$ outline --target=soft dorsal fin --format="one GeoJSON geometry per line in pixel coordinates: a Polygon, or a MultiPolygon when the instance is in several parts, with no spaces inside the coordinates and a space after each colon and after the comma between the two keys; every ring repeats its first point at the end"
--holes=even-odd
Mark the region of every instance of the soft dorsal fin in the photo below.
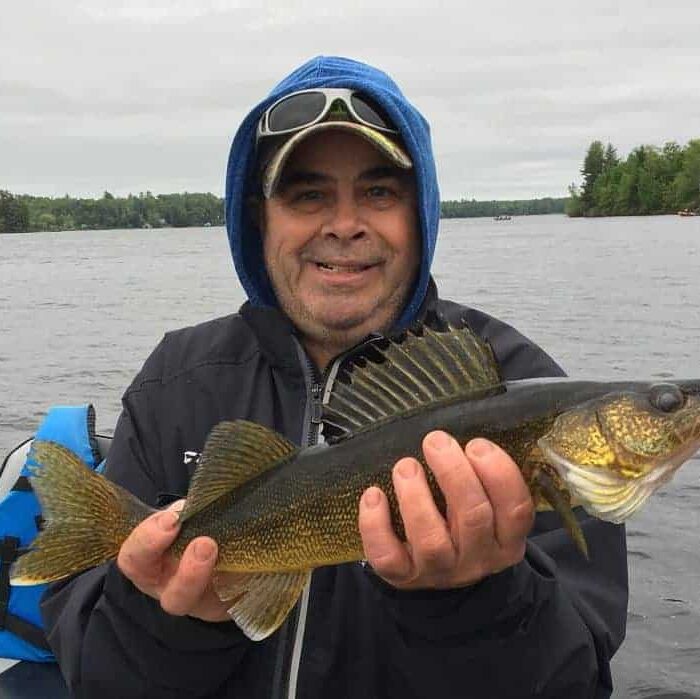
{"type": "Polygon", "coordinates": [[[339,372],[330,393],[324,397],[322,419],[325,426],[327,441],[336,442],[370,425],[423,407],[451,401],[459,398],[480,397],[485,394],[501,390],[502,385],[497,363],[491,347],[465,324],[461,328],[450,325],[434,328],[424,325],[418,325],[396,338],[387,339],[363,349],[359,356],[351,356],[339,372]]]}
{"type": "Polygon", "coordinates": [[[297,447],[275,431],[258,424],[242,420],[223,422],[216,424],[208,436],[198,465],[191,480],[185,507],[180,516],[180,522],[183,522],[224,495],[239,487],[251,479],[269,469],[297,451],[297,447]]]}

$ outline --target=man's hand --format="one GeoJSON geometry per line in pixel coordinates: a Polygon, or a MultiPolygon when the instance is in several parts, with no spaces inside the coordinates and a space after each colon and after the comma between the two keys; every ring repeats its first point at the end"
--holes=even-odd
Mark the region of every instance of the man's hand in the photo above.
{"type": "Polygon", "coordinates": [[[447,509],[445,518],[439,513],[429,488],[424,470],[415,458],[403,458],[394,466],[392,477],[407,538],[405,544],[397,537],[391,525],[387,496],[377,487],[368,488],[363,494],[360,505],[359,526],[366,557],[376,573],[391,585],[401,589],[434,588],[451,588],[470,585],[519,562],[524,556],[527,535],[533,523],[534,511],[532,499],[518,467],[508,455],[496,445],[484,439],[473,439],[463,451],[451,435],[436,431],[427,435],[423,442],[424,455],[445,497],[447,509]]]}
{"type": "Polygon", "coordinates": [[[167,551],[179,532],[176,512],[181,509],[185,501],[178,501],[165,510],[152,515],[136,526],[122,545],[117,558],[117,564],[122,573],[143,593],[159,601],[163,610],[170,614],[180,616],[187,615],[211,622],[230,620],[227,611],[229,605],[220,601],[212,587],[212,577],[218,553],[216,541],[207,537],[199,537],[190,542],[179,561],[167,551]]]}

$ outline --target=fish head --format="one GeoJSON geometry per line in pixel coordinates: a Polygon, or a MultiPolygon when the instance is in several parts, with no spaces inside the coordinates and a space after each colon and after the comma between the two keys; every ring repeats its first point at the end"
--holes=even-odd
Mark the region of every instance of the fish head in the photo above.
{"type": "Polygon", "coordinates": [[[550,431],[537,442],[545,458],[555,468],[575,499],[591,514],[603,520],[620,523],[637,511],[650,495],[671,478],[678,468],[700,448],[700,393],[693,388],[673,383],[662,383],[631,391],[617,391],[585,402],[558,415],[550,431]]]}

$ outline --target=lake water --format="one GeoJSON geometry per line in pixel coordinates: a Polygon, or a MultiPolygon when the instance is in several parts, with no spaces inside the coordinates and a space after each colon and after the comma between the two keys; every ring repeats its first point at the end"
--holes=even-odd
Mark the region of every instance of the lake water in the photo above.
{"type": "MultiPolygon", "coordinates": [[[[245,299],[234,273],[223,228],[103,231],[0,235],[0,456],[31,433],[51,404],[94,402],[100,431],[110,433],[118,414],[121,393],[165,331],[235,311],[245,299]]],[[[574,377],[602,379],[700,377],[700,218],[666,217],[570,220],[562,216],[519,217],[507,222],[478,219],[444,221],[433,271],[442,295],[478,307],[509,322],[548,350],[574,377]]],[[[618,697],[700,698],[700,460],[696,457],[628,524],[631,598],[626,642],[614,661],[618,697]]]]}

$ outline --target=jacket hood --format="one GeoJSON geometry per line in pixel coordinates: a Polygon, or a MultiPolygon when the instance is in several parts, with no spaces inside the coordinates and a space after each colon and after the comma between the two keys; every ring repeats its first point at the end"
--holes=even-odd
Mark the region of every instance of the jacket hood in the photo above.
{"type": "Polygon", "coordinates": [[[417,202],[422,245],[422,254],[419,275],[412,294],[398,322],[399,328],[409,324],[416,316],[428,288],[439,223],[439,193],[428,123],[415,107],[408,102],[394,81],[385,73],[371,66],[348,58],[319,56],[305,63],[280,82],[265,99],[252,109],[242,122],[234,138],[229,155],[226,180],[225,207],[227,232],[237,274],[252,306],[278,306],[277,302],[264,265],[261,240],[256,224],[247,213],[245,202],[253,194],[256,181],[255,140],[257,124],[265,109],[281,97],[297,91],[317,87],[339,87],[356,89],[370,96],[382,106],[401,133],[404,145],[412,160],[417,189],[417,202]]]}

